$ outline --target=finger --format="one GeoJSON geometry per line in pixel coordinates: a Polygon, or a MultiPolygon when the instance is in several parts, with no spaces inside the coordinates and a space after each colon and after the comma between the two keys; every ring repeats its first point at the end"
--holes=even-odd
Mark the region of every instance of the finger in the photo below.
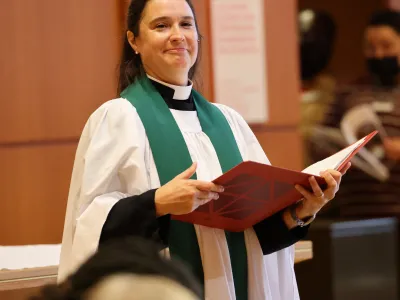
{"type": "Polygon", "coordinates": [[[299,185],[295,185],[296,190],[301,194],[305,197],[303,198],[309,199],[313,197],[314,197],[313,193],[311,193],[303,187],[299,185]]]}
{"type": "Polygon", "coordinates": [[[336,189],[338,185],[337,181],[335,179],[331,174],[331,173],[328,172],[323,175],[323,176],[328,185],[328,186],[327,190],[331,189],[332,190],[336,190],[336,189]]]}
{"type": "Polygon", "coordinates": [[[323,196],[324,194],[322,190],[319,185],[314,176],[311,176],[309,179],[310,184],[312,189],[315,196],[319,198],[323,196]]]}
{"type": "Polygon", "coordinates": [[[214,199],[215,200],[219,198],[219,194],[214,192],[210,192],[198,191],[195,194],[195,198],[197,198],[199,200],[210,200],[214,199]]]}
{"type": "Polygon", "coordinates": [[[175,177],[177,179],[189,179],[195,174],[197,167],[197,162],[193,162],[193,164],[187,169],[175,177]]]}
{"type": "Polygon", "coordinates": [[[340,181],[342,176],[341,172],[334,170],[328,169],[330,170],[327,170],[323,172],[321,172],[321,176],[325,177],[325,174],[331,174],[331,175],[335,180],[338,184],[340,181]]]}
{"type": "Polygon", "coordinates": [[[195,187],[199,190],[203,191],[222,192],[224,191],[224,188],[222,186],[215,184],[211,182],[196,180],[192,180],[191,179],[190,184],[195,187]]]}
{"type": "Polygon", "coordinates": [[[212,198],[210,199],[195,199],[193,206],[193,210],[196,210],[198,207],[206,204],[212,200],[213,200],[212,198]]]}
{"type": "Polygon", "coordinates": [[[345,175],[348,170],[349,170],[351,166],[351,162],[348,162],[344,168],[340,171],[342,175],[345,175]]]}

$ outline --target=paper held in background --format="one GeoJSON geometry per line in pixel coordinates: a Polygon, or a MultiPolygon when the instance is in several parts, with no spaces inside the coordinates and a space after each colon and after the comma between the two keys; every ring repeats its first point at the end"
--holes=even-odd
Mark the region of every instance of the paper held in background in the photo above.
{"type": "Polygon", "coordinates": [[[352,159],[352,164],[367,174],[381,181],[386,181],[390,175],[390,170],[383,162],[385,155],[383,144],[383,140],[387,134],[373,108],[371,104],[362,104],[351,109],[344,115],[340,124],[340,128],[333,128],[321,126],[317,126],[313,129],[312,134],[311,141],[317,149],[321,150],[325,153],[335,153],[340,149],[354,143],[367,132],[377,130],[378,134],[374,138],[368,145],[360,150],[357,156],[352,159]]]}

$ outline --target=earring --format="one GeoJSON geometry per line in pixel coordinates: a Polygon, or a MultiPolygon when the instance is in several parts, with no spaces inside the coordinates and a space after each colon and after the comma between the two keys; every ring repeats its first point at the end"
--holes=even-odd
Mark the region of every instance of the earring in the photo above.
{"type": "Polygon", "coordinates": [[[135,54],[138,55],[139,54],[138,51],[135,51],[135,54]]]}

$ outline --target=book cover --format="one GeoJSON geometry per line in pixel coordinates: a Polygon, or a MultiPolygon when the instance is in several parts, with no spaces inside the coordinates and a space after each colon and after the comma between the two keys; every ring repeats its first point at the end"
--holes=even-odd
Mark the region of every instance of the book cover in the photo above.
{"type": "Polygon", "coordinates": [[[295,188],[296,183],[310,189],[311,189],[308,179],[313,174],[317,181],[322,187],[326,186],[325,180],[318,173],[327,169],[335,169],[340,171],[352,158],[378,131],[375,131],[335,154],[321,161],[316,163],[302,171],[296,171],[250,161],[246,161],[241,163],[213,181],[215,183],[224,186],[225,189],[218,200],[213,200],[204,205],[199,207],[191,213],[184,215],[172,215],[173,219],[200,225],[236,232],[245,230],[266,218],[300,200],[302,196],[295,188]]]}

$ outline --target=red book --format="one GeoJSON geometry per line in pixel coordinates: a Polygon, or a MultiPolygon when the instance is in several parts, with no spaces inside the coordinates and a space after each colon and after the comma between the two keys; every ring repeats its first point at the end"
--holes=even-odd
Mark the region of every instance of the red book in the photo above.
{"type": "Polygon", "coordinates": [[[318,176],[320,171],[328,169],[334,169],[340,171],[364,145],[370,141],[378,132],[374,131],[357,142],[329,157],[301,171],[295,171],[250,161],[242,162],[212,182],[224,186],[225,189],[218,200],[213,200],[186,215],[172,215],[173,219],[200,225],[236,232],[243,231],[268,217],[300,200],[302,196],[294,187],[296,183],[312,190],[308,180],[310,176],[314,175],[318,183],[323,187],[326,183],[322,177],[318,176]]]}

